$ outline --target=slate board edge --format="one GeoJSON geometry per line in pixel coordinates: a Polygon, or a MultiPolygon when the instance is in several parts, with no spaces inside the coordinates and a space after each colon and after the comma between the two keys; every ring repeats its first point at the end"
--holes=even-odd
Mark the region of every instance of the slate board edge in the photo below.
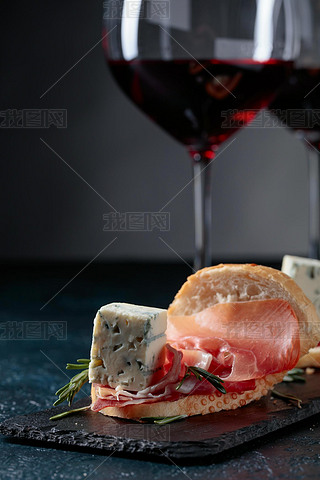
{"type": "MultiPolygon", "coordinates": [[[[171,459],[180,463],[194,463],[198,460],[210,460],[214,456],[243,444],[259,438],[305,419],[320,412],[320,399],[316,399],[301,409],[292,406],[290,415],[283,416],[284,411],[273,415],[270,419],[250,425],[241,429],[223,434],[218,438],[201,441],[157,442],[140,439],[134,439],[88,433],[83,430],[73,431],[62,431],[53,426],[50,430],[44,430],[34,427],[29,427],[17,423],[19,417],[13,417],[0,424],[0,433],[15,439],[28,440],[48,444],[52,447],[56,445],[82,449],[99,450],[99,453],[114,454],[122,456],[149,456],[157,460],[163,461],[171,459]]],[[[79,420],[84,413],[78,415],[79,420]]]]}

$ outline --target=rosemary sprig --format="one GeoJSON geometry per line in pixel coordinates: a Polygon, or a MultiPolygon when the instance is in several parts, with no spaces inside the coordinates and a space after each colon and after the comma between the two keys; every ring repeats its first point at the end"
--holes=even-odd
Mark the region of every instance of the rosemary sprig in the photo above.
{"type": "Polygon", "coordinates": [[[179,384],[176,388],[176,390],[179,390],[183,384],[186,379],[192,374],[200,381],[204,379],[208,381],[210,383],[219,391],[224,394],[228,393],[227,392],[223,385],[221,384],[225,382],[217,376],[212,374],[205,370],[199,367],[189,366],[188,365],[186,372],[185,376],[184,376],[179,384]]]}
{"type": "MultiPolygon", "coordinates": [[[[90,359],[78,359],[76,364],[72,364],[68,363],[65,369],[81,369],[82,371],[71,378],[69,383],[60,388],[54,395],[60,396],[53,405],[56,406],[67,400],[70,407],[75,395],[79,392],[82,387],[88,380],[89,367],[90,359]]],[[[65,412],[66,414],[69,412],[65,412]]]]}
{"type": "Polygon", "coordinates": [[[183,384],[185,380],[189,377],[190,377],[191,374],[190,373],[186,373],[184,377],[183,377],[181,381],[176,388],[176,390],[179,390],[183,384]]]}
{"type": "Polygon", "coordinates": [[[302,400],[292,395],[281,393],[275,390],[272,390],[271,395],[274,397],[279,398],[290,403],[297,404],[297,407],[301,409],[302,400]]]}
{"type": "Polygon", "coordinates": [[[283,379],[283,382],[289,383],[290,382],[298,382],[305,383],[306,381],[306,379],[302,376],[300,375],[304,373],[304,370],[298,368],[294,368],[288,372],[287,373],[283,379]]]}
{"type": "Polygon", "coordinates": [[[90,408],[90,404],[89,406],[87,406],[71,410],[66,411],[51,417],[50,416],[50,420],[55,420],[60,419],[71,414],[73,414],[82,411],[88,410],[90,408]]]}
{"type": "Polygon", "coordinates": [[[89,359],[78,359],[77,362],[79,363],[75,364],[67,363],[66,368],[67,369],[69,370],[74,369],[83,369],[88,368],[90,361],[89,359]]]}
{"type": "Polygon", "coordinates": [[[188,415],[175,415],[177,416],[159,417],[143,417],[139,420],[146,422],[147,423],[152,423],[160,425],[164,425],[177,421],[181,420],[188,417],[188,415]]]}

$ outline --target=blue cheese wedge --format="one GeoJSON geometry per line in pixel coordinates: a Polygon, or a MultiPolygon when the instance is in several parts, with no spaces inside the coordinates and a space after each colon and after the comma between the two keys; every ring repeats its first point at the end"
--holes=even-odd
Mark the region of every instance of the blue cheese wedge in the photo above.
{"type": "Polygon", "coordinates": [[[89,382],[109,386],[113,388],[121,388],[132,391],[139,391],[149,386],[164,363],[166,338],[165,332],[167,327],[167,310],[123,303],[111,303],[100,308],[95,317],[91,353],[91,361],[89,367],[89,382]]]}
{"type": "Polygon", "coordinates": [[[320,261],[318,260],[300,257],[285,255],[282,264],[282,271],[294,279],[295,281],[300,287],[308,298],[312,301],[316,308],[319,317],[320,315],[320,261]]]}

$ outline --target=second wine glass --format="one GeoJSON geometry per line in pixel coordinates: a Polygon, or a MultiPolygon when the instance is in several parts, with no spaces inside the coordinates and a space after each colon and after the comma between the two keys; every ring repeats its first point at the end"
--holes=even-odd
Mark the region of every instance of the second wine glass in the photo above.
{"type": "Polygon", "coordinates": [[[274,101],[270,106],[270,110],[288,127],[292,129],[307,148],[309,176],[309,213],[308,254],[310,258],[320,259],[320,28],[320,0],[305,0],[298,4],[297,8],[300,12],[302,36],[300,49],[298,58],[296,58],[290,75],[274,101]]]}

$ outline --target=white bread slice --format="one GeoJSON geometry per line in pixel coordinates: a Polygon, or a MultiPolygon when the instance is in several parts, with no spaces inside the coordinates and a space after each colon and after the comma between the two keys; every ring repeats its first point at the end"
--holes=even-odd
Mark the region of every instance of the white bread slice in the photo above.
{"type": "MultiPolygon", "coordinates": [[[[217,266],[205,268],[190,276],[175,297],[168,310],[168,315],[190,315],[201,311],[217,303],[234,302],[277,298],[287,300],[294,310],[299,322],[300,330],[300,358],[307,353],[310,348],[318,344],[320,337],[320,322],[313,304],[292,279],[280,271],[267,267],[250,264],[221,264],[217,266]]],[[[266,395],[275,384],[281,382],[286,371],[269,376],[256,380],[256,390],[244,392],[240,394],[234,393],[223,394],[219,392],[209,395],[190,395],[173,402],[164,401],[151,404],[144,404],[122,407],[106,407],[99,412],[105,415],[136,419],[143,417],[204,414],[237,408],[245,405],[266,395]]],[[[95,401],[96,395],[94,387],[92,387],[92,400],[95,401]]]]}

